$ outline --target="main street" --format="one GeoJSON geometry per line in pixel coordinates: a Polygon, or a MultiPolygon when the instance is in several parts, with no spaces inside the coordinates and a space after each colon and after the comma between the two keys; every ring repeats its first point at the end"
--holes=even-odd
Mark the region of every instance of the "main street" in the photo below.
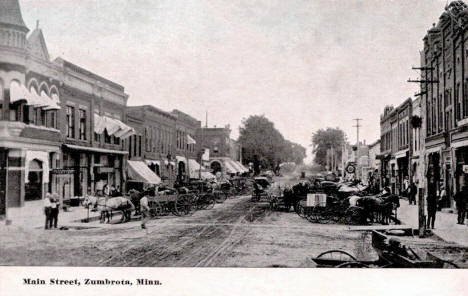
{"type": "MultiPolygon", "coordinates": [[[[0,264],[6,265],[105,266],[196,267],[315,267],[310,258],[330,249],[340,249],[349,252],[360,260],[373,260],[377,258],[370,244],[370,233],[366,231],[355,231],[356,227],[341,225],[315,224],[310,223],[293,212],[271,211],[267,203],[251,203],[249,195],[230,199],[211,210],[197,211],[192,216],[184,217],[167,216],[149,221],[147,230],[141,230],[138,220],[123,224],[100,224],[96,220],[82,227],[71,227],[65,231],[46,231],[39,227],[35,229],[16,229],[2,228],[2,243],[0,247],[0,264]]],[[[444,255],[447,250],[461,252],[458,247],[432,239],[422,239],[412,238],[410,242],[444,255]]]]}

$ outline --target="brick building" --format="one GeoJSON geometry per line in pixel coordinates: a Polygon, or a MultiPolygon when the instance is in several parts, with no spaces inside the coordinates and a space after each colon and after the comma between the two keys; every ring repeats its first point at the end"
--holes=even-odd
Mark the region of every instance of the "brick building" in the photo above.
{"type": "Polygon", "coordinates": [[[29,201],[41,199],[52,184],[49,177],[50,170],[56,167],[61,144],[61,139],[57,121],[57,112],[61,107],[59,103],[61,80],[59,67],[50,62],[41,30],[37,28],[27,37],[29,31],[22,18],[19,4],[17,0],[5,0],[0,2],[0,216],[5,216],[7,207],[22,207],[29,201]]]}
{"type": "Polygon", "coordinates": [[[207,165],[212,172],[216,173],[220,171],[225,173],[234,174],[241,174],[249,171],[241,164],[242,160],[242,150],[240,144],[230,138],[231,131],[229,126],[219,128],[215,127],[209,128],[205,127],[198,130],[197,135],[199,146],[210,150],[209,161],[207,165]]]}
{"type": "Polygon", "coordinates": [[[454,193],[467,183],[468,178],[468,73],[466,69],[468,65],[468,31],[466,27],[468,20],[468,7],[461,1],[454,1],[448,5],[436,24],[428,30],[423,40],[423,49],[421,55],[421,109],[423,120],[421,139],[425,139],[420,156],[425,158],[425,188],[431,179],[437,184],[438,189],[441,183],[446,187],[449,198],[443,202],[445,207],[455,207],[452,197],[454,193]]]}
{"type": "Polygon", "coordinates": [[[176,141],[176,121],[178,117],[168,112],[162,110],[150,105],[138,106],[127,107],[127,123],[137,131],[141,138],[138,143],[142,147],[129,152],[129,159],[134,160],[141,160],[167,184],[173,184],[176,177],[176,164],[172,157],[175,155],[176,141]]]}
{"type": "Polygon", "coordinates": [[[103,183],[125,191],[127,150],[127,138],[133,134],[133,130],[124,123],[126,115],[126,107],[128,96],[124,91],[124,87],[95,74],[61,58],[58,58],[53,62],[63,70],[63,83],[61,89],[61,109],[58,117],[63,144],[60,160],[60,169],[52,171],[52,179],[56,181],[56,187],[51,189],[65,199],[74,196],[83,196],[87,194],[93,194],[97,191],[102,189],[103,183]]]}
{"type": "Polygon", "coordinates": [[[184,180],[191,178],[197,178],[199,175],[199,171],[201,168],[201,164],[197,161],[199,157],[200,151],[196,148],[198,147],[196,137],[197,130],[201,128],[201,121],[200,121],[181,111],[177,110],[173,110],[171,113],[175,116],[176,120],[175,127],[175,147],[174,151],[175,155],[174,160],[176,163],[176,171],[177,179],[184,180]]]}
{"type": "Polygon", "coordinates": [[[381,153],[380,157],[381,163],[381,186],[389,186],[394,194],[401,194],[404,190],[403,183],[404,179],[411,180],[410,162],[412,155],[412,136],[413,134],[411,126],[412,109],[413,105],[411,97],[395,108],[392,106],[386,106],[380,120],[381,134],[381,153]]]}

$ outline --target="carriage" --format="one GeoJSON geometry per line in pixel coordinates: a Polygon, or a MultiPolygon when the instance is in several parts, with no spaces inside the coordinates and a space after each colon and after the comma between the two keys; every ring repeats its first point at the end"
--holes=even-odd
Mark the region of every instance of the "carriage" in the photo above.
{"type": "Polygon", "coordinates": [[[263,201],[270,202],[270,198],[269,189],[271,185],[269,180],[265,177],[255,177],[253,180],[253,190],[251,198],[251,201],[258,202],[263,201]]]}
{"type": "Polygon", "coordinates": [[[398,196],[367,196],[365,191],[356,193],[356,195],[346,198],[341,198],[327,193],[321,190],[317,190],[306,195],[307,199],[299,201],[296,211],[299,216],[313,223],[335,223],[353,225],[365,225],[369,222],[378,222],[384,224],[389,224],[391,220],[398,224],[397,213],[397,209],[399,206],[399,200],[398,196]]]}
{"type": "Polygon", "coordinates": [[[372,232],[372,247],[378,255],[378,259],[365,261],[356,259],[354,256],[343,250],[330,250],[322,253],[311,259],[318,267],[356,268],[367,268],[371,267],[388,268],[459,268],[460,266],[455,262],[443,259],[430,252],[414,249],[402,243],[398,240],[389,236],[382,232],[374,230],[372,232]]]}

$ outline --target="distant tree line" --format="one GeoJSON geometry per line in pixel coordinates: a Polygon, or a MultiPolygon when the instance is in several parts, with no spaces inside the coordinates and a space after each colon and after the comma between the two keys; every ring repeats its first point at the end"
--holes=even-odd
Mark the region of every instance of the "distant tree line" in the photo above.
{"type": "Polygon", "coordinates": [[[262,168],[275,169],[280,163],[287,162],[293,162],[297,164],[301,164],[306,156],[306,150],[303,146],[285,139],[281,133],[275,128],[274,123],[269,120],[263,115],[253,115],[243,120],[239,132],[239,137],[238,142],[242,145],[244,161],[248,163],[252,162],[256,171],[261,166],[262,168]]]}
{"type": "Polygon", "coordinates": [[[342,155],[342,148],[346,140],[346,136],[343,130],[337,128],[333,128],[329,127],[325,129],[320,129],[312,135],[312,144],[314,156],[314,162],[319,165],[323,167],[327,166],[327,150],[334,149],[334,153],[336,153],[337,161],[341,163],[342,155]]]}

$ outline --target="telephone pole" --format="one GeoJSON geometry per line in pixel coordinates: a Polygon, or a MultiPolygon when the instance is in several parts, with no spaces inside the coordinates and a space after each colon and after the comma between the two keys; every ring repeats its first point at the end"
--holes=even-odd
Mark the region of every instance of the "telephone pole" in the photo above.
{"type": "Polygon", "coordinates": [[[358,123],[364,119],[357,118],[352,120],[356,121],[356,125],[352,126],[355,127],[356,127],[357,133],[357,149],[359,149],[359,128],[362,127],[362,126],[358,123]]]}

